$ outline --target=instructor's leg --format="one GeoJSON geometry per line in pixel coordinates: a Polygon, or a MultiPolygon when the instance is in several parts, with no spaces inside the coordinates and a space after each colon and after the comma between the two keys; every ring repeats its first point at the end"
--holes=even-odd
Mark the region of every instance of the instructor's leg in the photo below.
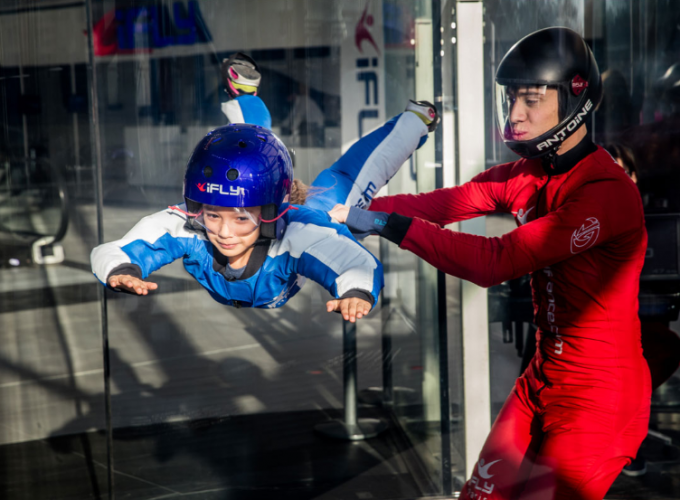
{"type": "Polygon", "coordinates": [[[526,500],[601,500],[625,465],[635,456],[642,441],[646,435],[649,417],[649,404],[644,397],[637,398],[633,389],[629,394],[612,394],[613,391],[589,390],[587,396],[582,395],[577,402],[573,396],[576,391],[571,389],[571,400],[562,395],[558,404],[548,406],[543,416],[545,436],[537,457],[535,466],[520,498],[526,500]],[[536,472],[542,469],[551,470],[551,475],[541,477],[536,472]],[[556,487],[554,495],[547,494],[547,490],[556,487]]]}
{"type": "Polygon", "coordinates": [[[532,471],[535,457],[543,438],[540,419],[529,397],[525,378],[520,378],[507,400],[493,425],[480,454],[479,459],[470,478],[464,487],[460,498],[466,500],[506,500],[515,499],[524,486],[526,479],[532,471]]]}

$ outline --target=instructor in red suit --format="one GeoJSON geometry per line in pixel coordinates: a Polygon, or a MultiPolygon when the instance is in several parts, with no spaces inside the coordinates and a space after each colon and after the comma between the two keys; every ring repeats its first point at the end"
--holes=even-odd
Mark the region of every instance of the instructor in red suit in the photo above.
{"type": "Polygon", "coordinates": [[[642,204],[636,185],[606,151],[589,140],[585,125],[603,95],[600,74],[590,48],[578,34],[566,28],[549,28],[530,34],[512,47],[499,65],[496,77],[499,128],[504,141],[522,159],[488,169],[463,185],[417,195],[397,195],[374,199],[369,212],[337,205],[330,214],[357,232],[374,232],[410,251],[445,272],[487,288],[531,272],[535,322],[538,327],[536,355],[509,395],[487,438],[474,471],[464,487],[461,498],[478,500],[507,499],[602,499],[621,470],[634,456],[647,433],[651,391],[649,370],[642,353],[638,312],[638,285],[647,243],[642,204]],[[445,224],[494,213],[512,213],[519,227],[502,237],[488,238],[444,229],[445,224]]]}

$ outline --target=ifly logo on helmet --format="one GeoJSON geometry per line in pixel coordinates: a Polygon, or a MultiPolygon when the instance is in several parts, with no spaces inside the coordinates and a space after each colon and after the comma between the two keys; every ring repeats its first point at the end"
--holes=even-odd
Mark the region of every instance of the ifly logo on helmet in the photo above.
{"type": "Polygon", "coordinates": [[[593,106],[592,101],[588,99],[581,111],[564,127],[551,138],[539,143],[537,147],[539,151],[546,149],[565,140],[567,136],[567,132],[573,132],[583,121],[593,106]]]}
{"type": "Polygon", "coordinates": [[[244,188],[236,186],[229,186],[229,190],[225,191],[223,186],[221,184],[209,183],[197,183],[196,185],[200,191],[209,193],[210,194],[217,191],[219,194],[229,196],[237,196],[245,194],[244,188]]]}

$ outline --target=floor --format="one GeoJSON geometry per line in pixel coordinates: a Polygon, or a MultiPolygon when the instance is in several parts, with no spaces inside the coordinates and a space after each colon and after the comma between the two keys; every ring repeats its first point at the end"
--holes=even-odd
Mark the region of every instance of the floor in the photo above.
{"type": "MultiPolygon", "coordinates": [[[[192,499],[249,500],[271,498],[298,500],[415,499],[425,495],[420,486],[425,478],[420,475],[409,444],[393,425],[379,437],[361,442],[345,442],[324,437],[314,431],[315,424],[342,417],[336,410],[327,410],[215,418],[135,427],[115,430],[113,436],[114,498],[127,500],[192,499]]],[[[106,451],[105,436],[100,431],[0,446],[0,497],[4,500],[79,500],[107,498],[106,451]]],[[[680,498],[680,449],[653,438],[645,441],[641,450],[648,460],[648,472],[640,477],[619,476],[605,498],[611,500],[670,500],[680,498]]],[[[652,426],[673,439],[676,446],[680,439],[680,413],[663,412],[654,414],[652,426]]],[[[386,417],[376,410],[363,408],[362,417],[386,417]]]]}
{"type": "Polygon", "coordinates": [[[612,486],[606,498],[613,500],[677,500],[680,496],[680,408],[676,408],[675,411],[654,410],[650,422],[650,428],[659,432],[672,439],[674,445],[667,445],[660,439],[648,436],[641,447],[640,452],[647,460],[647,473],[639,477],[631,477],[621,474],[612,486]]]}
{"type": "MultiPolygon", "coordinates": [[[[398,438],[392,431],[368,443],[344,443],[325,439],[313,432],[314,424],[334,418],[342,406],[342,320],[324,310],[327,293],[311,283],[281,310],[234,310],[217,304],[187,276],[178,261],[154,275],[160,290],[145,298],[107,292],[106,324],[109,344],[112,420],[114,428],[114,490],[116,499],[197,498],[318,498],[415,498],[421,494],[411,471],[413,450],[397,446],[398,438]]],[[[107,498],[107,457],[104,434],[106,412],[103,383],[101,286],[94,279],[88,265],[90,249],[94,246],[96,221],[93,208],[85,205],[74,211],[64,246],[68,258],[61,264],[40,267],[27,265],[0,268],[0,421],[0,500],[107,498]]],[[[377,311],[360,323],[357,334],[360,387],[381,385],[381,313],[377,311]]],[[[399,385],[420,380],[422,371],[417,336],[406,330],[395,362],[400,368],[399,385]]],[[[104,240],[119,238],[147,209],[109,207],[106,213],[104,240]]]]}
{"type": "MultiPolygon", "coordinates": [[[[342,321],[324,312],[325,291],[309,285],[284,308],[272,311],[226,309],[210,299],[186,274],[180,265],[170,265],[158,273],[159,292],[144,298],[108,292],[106,324],[110,350],[114,485],[115,499],[258,499],[263,498],[339,500],[372,499],[415,499],[430,492],[417,455],[436,457],[439,442],[409,431],[409,442],[394,424],[388,432],[370,441],[353,443],[330,440],[314,433],[314,425],[338,417],[342,404],[342,321]]],[[[0,500],[73,500],[107,498],[107,453],[104,433],[106,412],[103,387],[101,289],[87,266],[96,226],[93,207],[83,206],[73,216],[66,240],[67,260],[59,266],[0,268],[0,500]]],[[[619,476],[606,498],[612,499],[670,500],[680,498],[680,405],[675,412],[662,409],[663,398],[657,398],[651,428],[672,438],[672,447],[653,437],[642,445],[649,462],[647,475],[636,478],[619,476]]],[[[390,328],[394,338],[392,364],[396,384],[408,391],[422,391],[421,338],[410,328],[390,328]]],[[[382,384],[382,324],[379,310],[361,323],[357,337],[360,388],[382,384]]],[[[519,362],[513,343],[505,344],[499,328],[492,324],[492,402],[500,404],[516,376],[519,362]]],[[[120,237],[145,212],[140,209],[107,207],[104,239],[120,237]]],[[[450,345],[452,382],[462,346],[450,345]]],[[[450,383],[452,406],[460,400],[460,384],[450,383]]],[[[676,373],[667,393],[680,395],[680,379],[676,373]]],[[[454,449],[462,447],[460,426],[455,425],[454,449]]],[[[393,417],[364,407],[361,411],[389,420],[393,417]]],[[[463,464],[451,462],[457,476],[463,464]]]]}
{"type": "MultiPolygon", "coordinates": [[[[113,433],[115,499],[143,500],[184,498],[234,500],[261,499],[275,497],[281,499],[409,499],[419,497],[421,493],[406,463],[403,441],[393,427],[378,438],[363,442],[339,441],[324,437],[313,430],[316,424],[340,416],[337,412],[309,411],[285,414],[265,414],[118,429],[113,433]]],[[[3,500],[36,499],[69,500],[106,498],[107,484],[105,462],[92,463],[88,458],[105,456],[105,440],[102,433],[87,433],[0,447],[0,456],[6,467],[0,468],[0,482],[3,500]]]]}

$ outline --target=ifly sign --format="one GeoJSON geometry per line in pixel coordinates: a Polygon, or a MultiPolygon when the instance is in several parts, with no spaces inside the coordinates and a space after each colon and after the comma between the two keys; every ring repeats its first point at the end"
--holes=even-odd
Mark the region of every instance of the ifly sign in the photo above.
{"type": "Polygon", "coordinates": [[[119,8],[105,14],[93,27],[93,38],[96,55],[101,56],[107,55],[146,52],[173,46],[184,46],[210,42],[212,38],[201,13],[197,0],[189,0],[188,2],[176,1],[172,3],[139,7],[119,8]]]}
{"type": "MultiPolygon", "coordinates": [[[[342,145],[343,152],[347,150],[353,143],[383,123],[385,111],[384,74],[384,39],[382,19],[383,4],[381,0],[355,0],[347,2],[347,9],[344,13],[350,21],[354,16],[354,31],[344,38],[341,47],[341,77],[342,145]]],[[[369,190],[364,196],[371,197],[370,186],[364,188],[369,190]]]]}

